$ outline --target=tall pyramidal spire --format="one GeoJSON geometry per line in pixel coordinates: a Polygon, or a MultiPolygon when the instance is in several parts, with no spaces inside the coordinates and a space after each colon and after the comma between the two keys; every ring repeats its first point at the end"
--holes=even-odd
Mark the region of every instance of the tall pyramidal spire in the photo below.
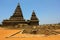
{"type": "Polygon", "coordinates": [[[9,18],[12,20],[21,20],[19,21],[24,20],[21,8],[19,2],[18,4],[13,15],[9,18]]]}
{"type": "Polygon", "coordinates": [[[23,16],[22,13],[22,12],[19,2],[15,10],[15,12],[13,16],[23,16]]]}

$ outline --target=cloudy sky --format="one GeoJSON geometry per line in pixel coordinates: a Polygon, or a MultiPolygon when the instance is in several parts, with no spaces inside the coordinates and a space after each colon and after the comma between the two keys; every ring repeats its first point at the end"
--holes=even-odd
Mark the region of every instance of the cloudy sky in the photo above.
{"type": "Polygon", "coordinates": [[[34,10],[36,14],[37,17],[39,18],[40,24],[49,24],[53,23],[51,24],[55,23],[59,23],[60,21],[60,0],[0,0],[0,23],[5,19],[9,19],[10,17],[11,16],[12,16],[15,10],[18,3],[20,3],[21,8],[23,13],[23,15],[26,20],[29,19],[30,19],[31,15],[33,11],[34,10]]]}

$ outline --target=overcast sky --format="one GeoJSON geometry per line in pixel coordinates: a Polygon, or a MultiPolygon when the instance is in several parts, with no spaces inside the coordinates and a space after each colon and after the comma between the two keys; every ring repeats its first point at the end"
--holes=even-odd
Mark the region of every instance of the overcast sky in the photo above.
{"type": "Polygon", "coordinates": [[[9,19],[10,17],[11,16],[12,16],[15,10],[18,3],[19,1],[23,14],[23,15],[26,20],[29,19],[30,19],[31,15],[33,11],[34,10],[36,14],[37,17],[39,18],[40,24],[49,24],[53,23],[51,24],[55,23],[59,23],[60,21],[60,0],[0,0],[0,23],[5,19],[9,19]]]}

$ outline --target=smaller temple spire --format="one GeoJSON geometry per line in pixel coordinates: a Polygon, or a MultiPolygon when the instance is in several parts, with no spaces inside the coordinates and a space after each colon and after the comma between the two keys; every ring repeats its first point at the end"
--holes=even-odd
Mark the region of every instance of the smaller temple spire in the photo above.
{"type": "Polygon", "coordinates": [[[34,10],[33,10],[31,18],[31,20],[38,20],[38,18],[37,18],[35,13],[34,10]]]}
{"type": "Polygon", "coordinates": [[[30,21],[30,25],[39,25],[39,22],[38,18],[37,18],[35,13],[34,10],[33,10],[30,21]]]}

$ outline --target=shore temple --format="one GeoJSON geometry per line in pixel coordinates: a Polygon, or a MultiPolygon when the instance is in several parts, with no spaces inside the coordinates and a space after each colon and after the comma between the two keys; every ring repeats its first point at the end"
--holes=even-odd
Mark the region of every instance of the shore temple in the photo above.
{"type": "Polygon", "coordinates": [[[16,25],[21,24],[34,25],[39,25],[39,21],[34,11],[32,13],[30,20],[27,20],[27,21],[24,19],[22,11],[19,3],[18,4],[12,16],[7,20],[3,20],[2,25],[6,26],[10,26],[8,25],[12,26],[16,25]]]}

